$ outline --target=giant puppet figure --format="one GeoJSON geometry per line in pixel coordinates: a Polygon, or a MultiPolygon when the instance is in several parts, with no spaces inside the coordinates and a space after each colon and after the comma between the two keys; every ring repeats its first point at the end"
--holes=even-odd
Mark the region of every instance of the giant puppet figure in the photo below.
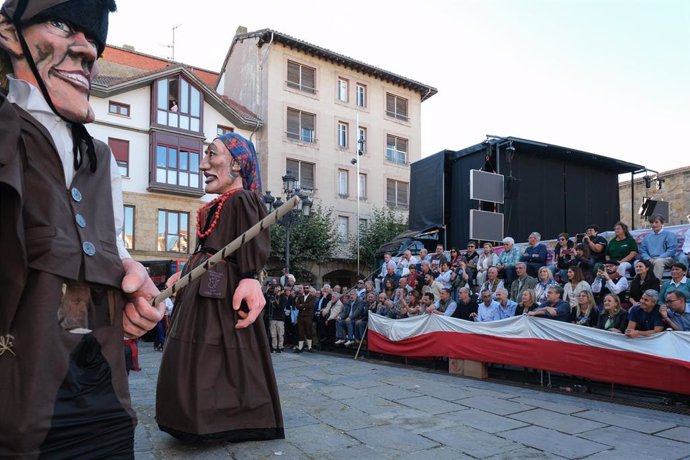
{"type": "Polygon", "coordinates": [[[123,336],[136,337],[155,326],[163,314],[164,305],[149,306],[157,291],[142,266],[131,258],[116,235],[122,224],[122,193],[116,165],[106,144],[92,139],[83,124],[94,121],[94,113],[88,101],[95,62],[105,46],[109,13],[115,10],[114,0],[5,0],[0,15],[0,227],[0,415],[0,458],[133,458],[133,437],[136,420],[129,399],[123,349],[123,336]]]}
{"type": "MultiPolygon", "coordinates": [[[[233,442],[285,438],[279,397],[271,360],[270,349],[263,321],[255,321],[265,303],[259,282],[255,278],[264,265],[270,251],[269,231],[264,230],[209,272],[178,292],[162,359],[156,395],[156,419],[160,428],[184,442],[212,440],[233,442]],[[247,301],[242,309],[242,299],[247,301]]],[[[228,133],[214,140],[208,147],[200,165],[205,177],[205,191],[219,196],[198,210],[196,250],[185,266],[183,276],[204,262],[263,218],[266,213],[260,196],[261,184],[258,161],[252,142],[234,133],[228,133]]]]}

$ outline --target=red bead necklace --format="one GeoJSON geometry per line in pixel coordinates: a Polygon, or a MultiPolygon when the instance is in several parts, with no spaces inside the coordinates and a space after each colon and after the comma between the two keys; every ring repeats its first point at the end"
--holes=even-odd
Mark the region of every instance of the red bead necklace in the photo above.
{"type": "Polygon", "coordinates": [[[213,232],[217,224],[224,202],[234,193],[243,189],[241,188],[234,188],[226,192],[200,208],[197,213],[197,235],[199,239],[205,238],[213,232]],[[209,209],[217,203],[218,205],[210,226],[205,232],[201,232],[201,214],[204,209],[209,209]]]}

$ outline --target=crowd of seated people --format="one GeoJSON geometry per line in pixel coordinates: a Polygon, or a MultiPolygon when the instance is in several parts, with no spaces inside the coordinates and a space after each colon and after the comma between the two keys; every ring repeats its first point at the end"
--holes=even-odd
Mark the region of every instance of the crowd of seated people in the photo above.
{"type": "Polygon", "coordinates": [[[286,347],[302,352],[329,345],[358,346],[365,337],[369,313],[373,313],[394,319],[402,319],[431,314],[443,315],[467,321],[488,322],[520,315],[547,318],[622,334],[632,338],[648,336],[665,330],[690,331],[690,289],[685,261],[690,251],[690,229],[687,233],[683,252],[674,259],[678,243],[674,234],[663,229],[663,218],[655,215],[651,220],[653,233],[648,234],[639,246],[623,221],[616,224],[610,241],[601,236],[596,225],[589,226],[584,233],[571,238],[565,233],[558,234],[552,263],[547,265],[546,248],[538,232],[530,233],[527,247],[522,251],[511,236],[504,238],[500,254],[487,242],[480,253],[477,242],[470,241],[465,252],[452,247],[448,252],[439,244],[432,255],[422,250],[417,257],[407,250],[397,262],[387,253],[375,282],[360,280],[354,288],[324,285],[319,292],[311,286],[294,284],[294,278],[286,277],[286,285],[271,284],[267,290],[267,326],[273,351],[280,352],[286,347]],[[662,282],[660,275],[670,267],[670,279],[662,282]],[[307,328],[309,316],[313,318],[313,329],[307,328]]]}

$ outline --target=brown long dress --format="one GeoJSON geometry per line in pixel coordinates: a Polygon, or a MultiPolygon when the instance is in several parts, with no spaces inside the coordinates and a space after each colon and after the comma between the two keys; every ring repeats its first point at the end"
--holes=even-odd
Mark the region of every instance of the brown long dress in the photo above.
{"type": "MultiPolygon", "coordinates": [[[[243,274],[256,273],[262,268],[270,250],[270,234],[265,231],[235,252],[224,265],[225,274],[200,277],[178,293],[172,314],[169,335],[166,341],[157,385],[156,404],[156,419],[160,429],[186,442],[213,440],[236,442],[285,438],[279,396],[272,365],[269,345],[261,317],[246,329],[235,329],[239,315],[232,309],[232,296],[243,274]],[[227,292],[213,283],[220,275],[227,282],[227,292]]],[[[185,266],[184,273],[203,263],[208,258],[265,216],[264,206],[256,192],[240,191],[231,195],[224,204],[216,227],[208,237],[203,239],[185,266]]],[[[206,228],[212,219],[215,208],[211,208],[207,221],[206,228]]]]}

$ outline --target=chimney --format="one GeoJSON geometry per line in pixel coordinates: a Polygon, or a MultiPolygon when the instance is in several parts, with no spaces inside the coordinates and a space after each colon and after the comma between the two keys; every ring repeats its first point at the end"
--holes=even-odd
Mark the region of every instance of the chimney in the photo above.
{"type": "Polygon", "coordinates": [[[243,26],[238,26],[235,35],[239,35],[246,34],[248,31],[247,27],[243,26]]]}

